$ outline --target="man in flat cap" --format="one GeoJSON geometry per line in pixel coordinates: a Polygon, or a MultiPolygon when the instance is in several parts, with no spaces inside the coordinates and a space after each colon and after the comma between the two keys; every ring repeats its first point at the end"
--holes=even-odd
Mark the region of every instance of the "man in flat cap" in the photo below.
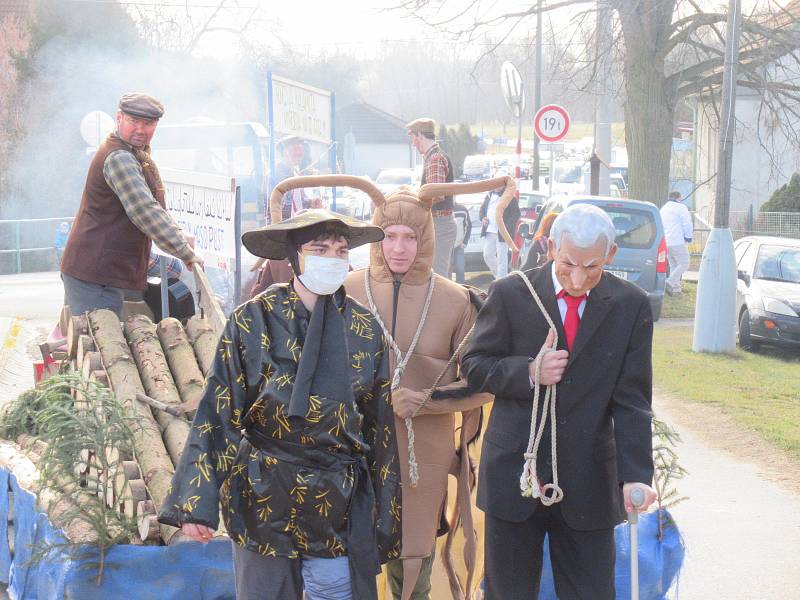
{"type": "MultiPolygon", "coordinates": [[[[276,165],[275,184],[300,174],[300,168],[305,154],[304,139],[294,134],[283,138],[278,142],[277,147],[281,154],[281,161],[276,165]]],[[[250,270],[259,272],[255,283],[250,293],[250,298],[258,295],[274,283],[286,283],[292,280],[293,274],[289,260],[268,260],[262,257],[257,260],[250,270]]],[[[311,208],[311,202],[303,188],[296,188],[285,193],[282,200],[280,213],[272,213],[267,202],[265,222],[274,224],[282,220],[288,219],[301,210],[311,208]]]]}
{"type": "Polygon", "coordinates": [[[164,110],[163,105],[153,97],[140,93],[129,93],[120,98],[115,131],[102,142],[90,164],[81,203],[62,258],[61,273],[67,303],[73,316],[102,307],[121,314],[125,290],[146,290],[146,274],[152,240],[166,252],[180,259],[188,266],[202,261],[193,250],[193,239],[181,230],[165,208],[163,185],[157,168],[150,156],[150,142],[164,110]]]}
{"type": "MultiPolygon", "coordinates": [[[[419,118],[407,124],[406,128],[413,146],[423,157],[423,165],[422,184],[452,182],[454,172],[450,158],[444,153],[436,141],[435,131],[436,125],[435,120],[428,118],[419,118]]],[[[451,260],[457,235],[457,228],[453,213],[454,203],[452,195],[435,198],[431,211],[434,225],[435,243],[435,253],[432,266],[436,274],[451,279],[451,260]]]]}
{"type": "Polygon", "coordinates": [[[171,493],[161,508],[160,521],[180,528],[190,538],[207,543],[217,526],[220,509],[232,542],[237,600],[302,600],[354,600],[377,600],[376,576],[381,564],[400,555],[400,481],[389,376],[389,363],[380,326],[373,315],[344,292],[349,248],[383,239],[381,228],[321,209],[310,209],[279,223],[245,233],[241,241],[253,255],[291,261],[295,275],[290,283],[275,284],[236,309],[227,323],[184,451],[174,474],[171,493]]]}

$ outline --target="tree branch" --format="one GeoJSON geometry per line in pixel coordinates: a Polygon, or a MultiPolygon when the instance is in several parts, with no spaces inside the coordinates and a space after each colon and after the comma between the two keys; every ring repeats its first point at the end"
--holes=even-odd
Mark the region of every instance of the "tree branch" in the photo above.
{"type": "Polygon", "coordinates": [[[662,57],[666,57],[675,47],[682,43],[687,42],[692,34],[702,27],[726,21],[727,15],[720,13],[706,13],[704,14],[695,14],[675,22],[671,25],[677,31],[669,38],[660,52],[662,57]]]}

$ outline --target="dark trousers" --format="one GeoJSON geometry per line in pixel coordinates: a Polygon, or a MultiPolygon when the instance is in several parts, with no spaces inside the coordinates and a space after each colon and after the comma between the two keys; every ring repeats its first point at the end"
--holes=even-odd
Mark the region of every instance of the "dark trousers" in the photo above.
{"type": "Polygon", "coordinates": [[[486,514],[485,519],[485,600],[536,600],[539,596],[542,566],[544,535],[548,534],[550,554],[557,596],[561,600],[613,600],[615,596],[614,574],[615,560],[614,528],[592,531],[576,531],[564,523],[559,506],[550,507],[539,507],[531,518],[521,523],[508,522],[486,514]]]}

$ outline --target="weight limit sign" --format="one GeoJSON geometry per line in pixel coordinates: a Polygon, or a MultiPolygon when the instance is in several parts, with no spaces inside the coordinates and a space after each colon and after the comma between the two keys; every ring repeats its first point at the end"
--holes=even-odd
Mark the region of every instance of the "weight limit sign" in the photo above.
{"type": "Polygon", "coordinates": [[[544,106],[538,110],[534,118],[534,126],[536,134],[542,141],[549,142],[557,142],[565,137],[569,129],[570,119],[566,109],[558,105],[551,104],[544,106]]]}

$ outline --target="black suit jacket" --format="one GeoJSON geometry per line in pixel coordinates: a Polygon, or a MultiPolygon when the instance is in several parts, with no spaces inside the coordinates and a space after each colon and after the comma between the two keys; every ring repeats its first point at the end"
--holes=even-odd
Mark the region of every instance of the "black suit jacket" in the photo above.
{"type": "MultiPolygon", "coordinates": [[[[568,365],[557,390],[557,451],[559,482],[565,496],[560,505],[564,519],[572,529],[589,530],[613,527],[622,520],[621,482],[651,483],[653,474],[651,428],[652,371],[651,367],[652,319],[649,301],[640,288],[606,273],[589,295],[568,365]]],[[[535,357],[546,338],[549,326],[522,279],[512,274],[495,282],[477,319],[476,327],[462,362],[471,387],[496,395],[482,448],[477,504],[484,511],[505,521],[520,522],[530,518],[541,502],[521,496],[519,484],[530,428],[532,400],[528,371],[529,357],[535,357]]],[[[559,349],[566,349],[564,332],[548,264],[526,272],[557,328],[559,349]]],[[[550,481],[550,422],[539,448],[538,474],[546,481],[550,481]]]]}

